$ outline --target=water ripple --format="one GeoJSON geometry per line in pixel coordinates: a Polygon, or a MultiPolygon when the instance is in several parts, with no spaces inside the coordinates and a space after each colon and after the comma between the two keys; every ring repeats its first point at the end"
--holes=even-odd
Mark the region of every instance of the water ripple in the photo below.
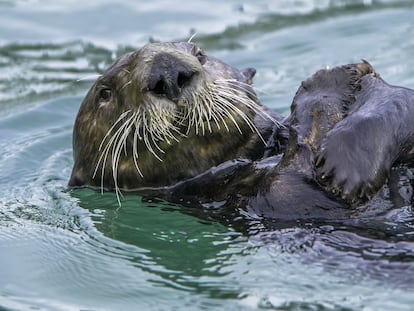
{"type": "Polygon", "coordinates": [[[17,106],[24,106],[59,95],[71,92],[82,92],[85,88],[85,82],[79,82],[82,78],[94,75],[108,65],[114,58],[113,52],[90,44],[79,42],[71,42],[63,44],[9,44],[0,47],[0,109],[5,113],[11,109],[15,110],[17,106]]]}
{"type": "Polygon", "coordinates": [[[113,193],[102,194],[89,190],[68,190],[66,186],[72,164],[71,135],[74,119],[83,96],[94,78],[77,81],[82,78],[95,77],[118,56],[154,39],[184,39],[194,32],[199,32],[195,39],[206,51],[238,67],[255,66],[258,70],[256,82],[264,104],[285,112],[300,82],[319,68],[368,58],[385,78],[393,83],[413,87],[414,26],[412,17],[414,1],[321,0],[233,2],[196,2],[184,6],[161,0],[144,3],[128,1],[120,5],[109,1],[14,1],[0,2],[2,35],[0,46],[0,284],[0,309],[107,310],[131,309],[156,310],[232,309],[243,310],[265,309],[286,310],[407,310],[413,305],[414,217],[411,205],[392,211],[380,219],[366,219],[352,222],[292,226],[246,236],[205,217],[194,217],[194,211],[164,202],[149,202],[138,196],[125,196],[121,209],[113,193]]]}

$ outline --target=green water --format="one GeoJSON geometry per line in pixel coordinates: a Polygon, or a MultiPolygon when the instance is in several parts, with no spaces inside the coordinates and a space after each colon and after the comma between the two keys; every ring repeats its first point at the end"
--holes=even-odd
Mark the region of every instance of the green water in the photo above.
{"type": "Polygon", "coordinates": [[[258,70],[255,83],[262,102],[278,111],[287,113],[292,98],[300,82],[318,69],[368,59],[388,82],[414,88],[414,1],[303,0],[297,1],[195,1],[187,2],[154,0],[143,3],[131,1],[46,1],[0,0],[0,310],[319,310],[414,310],[414,216],[411,205],[391,212],[379,220],[362,222],[348,226],[332,224],[297,226],[271,231],[260,231],[259,224],[255,234],[245,234],[208,218],[194,216],[194,211],[163,202],[147,202],[136,196],[125,196],[119,208],[115,194],[102,194],[89,190],[69,191],[66,187],[72,164],[71,136],[74,119],[82,99],[96,74],[105,68],[119,55],[153,40],[185,40],[197,31],[195,39],[208,53],[223,59],[237,67],[254,67],[258,70]]]}

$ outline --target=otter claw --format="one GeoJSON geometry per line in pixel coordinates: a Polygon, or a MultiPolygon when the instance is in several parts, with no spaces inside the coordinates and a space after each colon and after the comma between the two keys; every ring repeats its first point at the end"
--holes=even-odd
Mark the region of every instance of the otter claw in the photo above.
{"type": "Polygon", "coordinates": [[[315,166],[317,167],[321,166],[323,162],[323,158],[321,157],[317,157],[315,162],[315,166]]]}

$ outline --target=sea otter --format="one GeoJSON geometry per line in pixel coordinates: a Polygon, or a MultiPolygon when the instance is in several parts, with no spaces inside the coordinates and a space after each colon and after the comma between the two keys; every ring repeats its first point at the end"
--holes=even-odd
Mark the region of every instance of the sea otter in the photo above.
{"type": "Polygon", "coordinates": [[[125,55],[116,61],[93,85],[82,104],[75,123],[73,137],[74,165],[69,185],[99,187],[111,190],[166,186],[195,176],[225,161],[240,157],[257,159],[262,156],[266,142],[272,134],[274,124],[279,124],[275,115],[260,105],[251,85],[255,70],[250,68],[240,71],[215,58],[207,56],[200,48],[190,43],[164,43],[162,44],[149,44],[135,52],[125,55]]]}
{"type": "Polygon", "coordinates": [[[89,187],[138,193],[194,206],[237,209],[259,217],[271,219],[342,219],[361,215],[361,209],[369,209],[372,204],[388,206],[396,201],[411,205],[412,181],[409,169],[405,166],[396,172],[391,169],[399,163],[410,164],[413,158],[414,134],[414,90],[387,85],[367,62],[322,70],[303,82],[296,94],[291,107],[291,115],[285,118],[274,113],[260,105],[251,85],[255,71],[251,69],[240,71],[206,54],[193,43],[163,43],[148,45],[117,60],[93,85],[81,106],[74,126],[74,166],[69,183],[71,187],[89,187]],[[404,195],[397,183],[404,178],[410,181],[404,184],[404,195]],[[377,192],[389,179],[384,191],[377,192]]]}

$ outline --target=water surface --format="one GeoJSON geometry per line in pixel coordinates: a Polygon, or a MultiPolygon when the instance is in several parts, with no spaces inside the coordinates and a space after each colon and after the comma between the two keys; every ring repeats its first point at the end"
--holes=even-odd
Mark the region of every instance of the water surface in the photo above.
{"type": "Polygon", "coordinates": [[[125,196],[119,208],[115,194],[101,194],[90,190],[70,191],[66,187],[72,164],[71,136],[74,120],[82,98],[96,75],[109,65],[117,56],[151,41],[186,40],[197,31],[194,41],[210,54],[219,57],[237,67],[255,67],[258,71],[255,82],[261,101],[276,111],[287,113],[294,94],[301,81],[318,69],[368,59],[387,82],[414,88],[414,1],[334,1],[312,0],[290,1],[194,1],[187,3],[159,0],[143,3],[124,1],[120,4],[113,1],[29,1],[7,0],[0,3],[0,309],[11,310],[306,310],[411,310],[414,303],[414,217],[411,205],[403,207],[375,220],[365,220],[348,226],[332,224],[312,224],[293,226],[271,231],[262,231],[259,224],[255,234],[246,234],[207,218],[196,217],[190,210],[164,202],[148,202],[137,196],[125,196]]]}

